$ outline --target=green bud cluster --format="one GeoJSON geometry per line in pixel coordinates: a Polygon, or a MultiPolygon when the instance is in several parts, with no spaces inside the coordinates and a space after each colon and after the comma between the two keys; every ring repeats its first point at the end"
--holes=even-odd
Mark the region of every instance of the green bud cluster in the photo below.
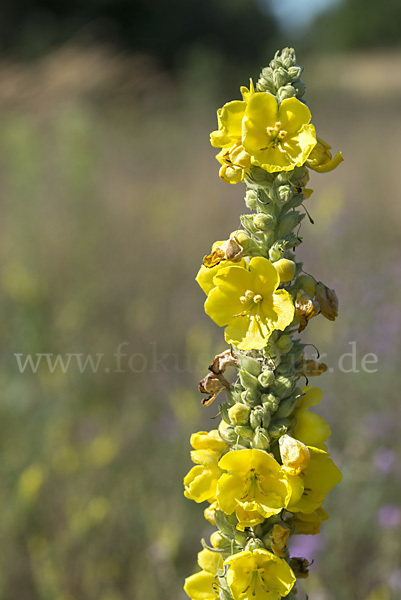
{"type": "Polygon", "coordinates": [[[268,67],[264,68],[257,83],[257,91],[266,91],[276,96],[279,101],[289,98],[294,97],[301,99],[305,92],[306,87],[301,78],[303,67],[296,64],[296,60],[295,51],[291,48],[285,48],[280,52],[278,51],[268,67]]]}

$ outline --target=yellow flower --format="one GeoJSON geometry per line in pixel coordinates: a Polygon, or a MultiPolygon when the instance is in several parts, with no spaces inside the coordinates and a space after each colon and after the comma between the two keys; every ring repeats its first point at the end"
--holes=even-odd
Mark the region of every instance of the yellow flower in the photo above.
{"type": "Polygon", "coordinates": [[[333,170],[344,160],[341,152],[338,152],[333,159],[331,152],[331,146],[318,137],[316,145],[310,154],[306,164],[309,168],[321,173],[333,170]]]}
{"type": "Polygon", "coordinates": [[[292,429],[291,434],[306,445],[326,450],[325,442],[331,434],[330,426],[326,422],[324,418],[309,410],[310,407],[319,404],[324,393],[318,388],[311,388],[309,386],[303,389],[304,394],[298,402],[294,412],[296,423],[295,427],[292,429]]]}
{"type": "Polygon", "coordinates": [[[277,461],[264,451],[257,449],[244,449],[242,450],[231,451],[221,458],[218,466],[222,469],[228,471],[219,478],[216,497],[220,508],[225,514],[231,514],[239,507],[237,518],[241,523],[241,509],[247,512],[256,513],[266,518],[278,513],[287,506],[292,498],[292,502],[296,502],[300,498],[303,491],[303,486],[299,477],[286,475],[277,461]]]}
{"type": "Polygon", "coordinates": [[[227,581],[234,600],[278,600],[288,595],[295,583],[296,579],[293,572],[286,561],[263,549],[257,549],[252,552],[248,551],[241,552],[230,557],[225,560],[224,565],[229,567],[227,573],[227,581]]]}
{"type": "Polygon", "coordinates": [[[215,581],[215,575],[212,574],[206,571],[202,571],[185,579],[184,592],[193,600],[217,600],[219,597],[218,588],[215,581]]]}
{"type": "Polygon", "coordinates": [[[208,297],[205,303],[205,312],[220,326],[226,326],[225,337],[227,343],[234,344],[239,350],[261,349],[265,347],[272,332],[276,329],[283,330],[292,322],[294,315],[294,307],[290,294],[285,290],[277,290],[279,283],[279,276],[275,268],[266,258],[256,257],[251,260],[248,268],[241,266],[232,266],[221,268],[213,278],[213,283],[215,287],[208,292],[208,297]]]}
{"type": "Polygon", "coordinates": [[[213,502],[216,494],[217,482],[221,474],[221,470],[218,466],[218,462],[227,445],[221,438],[217,430],[213,430],[209,432],[200,432],[196,433],[191,436],[191,445],[195,448],[191,453],[191,457],[196,466],[191,469],[184,479],[185,497],[192,499],[198,503],[208,500],[213,502]]]}
{"type": "Polygon", "coordinates": [[[311,114],[307,106],[295,98],[284,99],[279,107],[275,97],[267,92],[257,92],[251,96],[245,110],[245,115],[243,119],[243,131],[242,142],[245,149],[250,155],[252,163],[261,167],[269,172],[288,171],[303,165],[316,145],[317,141],[314,127],[310,124],[311,114]]]}
{"type": "Polygon", "coordinates": [[[320,526],[322,522],[329,519],[329,516],[324,509],[320,507],[311,513],[307,513],[297,512],[294,516],[293,522],[295,526],[295,533],[303,535],[315,535],[320,533],[320,526]]]}
{"type": "Polygon", "coordinates": [[[299,501],[289,506],[288,510],[292,512],[312,513],[320,507],[324,501],[326,495],[335,485],[341,481],[342,477],[341,473],[329,456],[324,450],[308,446],[310,454],[310,461],[308,466],[297,476],[303,480],[304,488],[304,492],[299,501]]]}

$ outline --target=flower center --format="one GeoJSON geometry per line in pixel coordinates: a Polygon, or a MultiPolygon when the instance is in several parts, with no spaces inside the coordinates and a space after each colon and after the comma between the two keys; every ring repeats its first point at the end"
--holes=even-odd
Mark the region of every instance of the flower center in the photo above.
{"type": "Polygon", "coordinates": [[[287,131],[281,128],[281,122],[277,121],[273,127],[267,127],[266,132],[269,139],[269,143],[267,147],[260,150],[266,149],[272,146],[275,147],[286,137],[287,131]]]}
{"type": "Polygon", "coordinates": [[[269,593],[269,590],[267,589],[264,574],[265,576],[265,570],[263,567],[259,567],[255,565],[252,570],[246,570],[245,573],[248,577],[249,582],[247,587],[241,592],[244,594],[251,588],[252,597],[256,595],[256,588],[258,582],[264,591],[264,592],[269,593]]]}
{"type": "Polygon", "coordinates": [[[257,304],[262,301],[263,297],[259,294],[254,294],[256,293],[251,290],[246,290],[246,291],[244,295],[240,297],[240,302],[245,305],[248,301],[253,300],[254,303],[257,304]]]}

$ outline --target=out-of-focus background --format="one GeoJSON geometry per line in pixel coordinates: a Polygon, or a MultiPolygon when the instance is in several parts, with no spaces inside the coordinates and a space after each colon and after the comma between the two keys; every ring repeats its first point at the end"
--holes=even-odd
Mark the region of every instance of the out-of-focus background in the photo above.
{"type": "Polygon", "coordinates": [[[331,371],[314,381],[326,392],[319,410],[332,426],[331,451],[345,478],[329,496],[326,505],[331,516],[319,536],[297,537],[293,551],[315,561],[305,587],[312,600],[395,600],[401,597],[400,341],[401,337],[400,281],[401,7],[399,0],[307,0],[205,0],[201,2],[126,0],[3,0],[0,11],[0,352],[0,600],[183,600],[182,579],[196,570],[196,553],[212,530],[203,518],[202,507],[183,498],[182,479],[190,467],[189,433],[214,427],[218,406],[201,407],[197,386],[216,350],[224,349],[223,334],[203,312],[203,294],[193,280],[201,260],[216,239],[225,239],[239,224],[245,186],[223,184],[208,137],[216,125],[215,111],[223,102],[239,97],[239,86],[258,74],[281,46],[295,45],[308,88],[307,97],[319,135],[344,154],[345,162],[333,173],[310,177],[315,193],[306,204],[316,225],[303,221],[301,254],[307,271],[338,291],[341,317],[334,323],[314,318],[305,334],[326,356],[331,371]]]}

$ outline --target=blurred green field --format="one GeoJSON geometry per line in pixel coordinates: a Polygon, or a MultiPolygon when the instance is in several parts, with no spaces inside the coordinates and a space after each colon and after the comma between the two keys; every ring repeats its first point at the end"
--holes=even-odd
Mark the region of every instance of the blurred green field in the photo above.
{"type": "MultiPolygon", "coordinates": [[[[222,333],[203,312],[203,294],[193,280],[202,258],[216,239],[225,239],[239,224],[245,188],[221,183],[208,133],[215,128],[215,111],[223,100],[215,95],[213,83],[188,75],[177,84],[143,57],[131,58],[105,50],[65,48],[29,66],[0,63],[0,274],[1,292],[0,513],[0,600],[183,600],[182,579],[194,571],[200,537],[211,534],[200,507],[182,497],[182,478],[190,467],[189,436],[193,430],[213,428],[218,407],[202,408],[197,386],[216,350],[225,349],[222,333]],[[72,361],[67,373],[42,361],[36,373],[20,372],[15,354],[102,355],[97,373],[72,361]]],[[[334,173],[310,176],[314,192],[307,205],[316,225],[303,221],[301,254],[308,271],[336,290],[340,299],[340,318],[334,323],[314,318],[304,334],[318,348],[333,371],[312,382],[326,391],[320,411],[332,427],[331,450],[344,474],[344,481],[330,494],[326,505],[331,517],[311,550],[315,561],[305,587],[312,600],[396,600],[401,596],[400,417],[401,264],[399,183],[401,103],[400,54],[378,54],[305,59],[308,103],[319,135],[344,154],[345,162],[334,173]],[[360,365],[367,352],[378,356],[377,373],[367,373],[360,365]],[[355,347],[357,373],[341,371],[354,368],[350,358],[340,358],[355,347]]]]}

